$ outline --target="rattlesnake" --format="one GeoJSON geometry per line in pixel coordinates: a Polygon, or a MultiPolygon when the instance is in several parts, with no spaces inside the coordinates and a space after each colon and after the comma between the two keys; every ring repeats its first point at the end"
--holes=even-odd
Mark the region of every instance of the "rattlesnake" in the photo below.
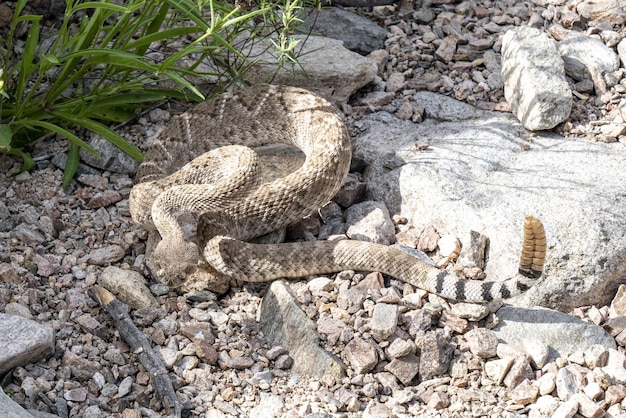
{"type": "Polygon", "coordinates": [[[463,279],[431,266],[395,248],[371,243],[349,240],[304,242],[281,244],[256,244],[245,242],[296,222],[311,214],[335,195],[343,184],[349,169],[351,154],[350,138],[342,118],[337,109],[325,100],[299,88],[265,85],[228,93],[202,103],[171,121],[146,152],[144,161],[139,167],[130,198],[131,214],[134,220],[150,229],[157,229],[163,238],[151,256],[159,280],[174,286],[204,275],[215,277],[222,275],[245,281],[268,281],[278,278],[291,278],[336,272],[347,269],[383,272],[415,286],[453,300],[486,301],[510,297],[528,289],[542,270],[545,238],[541,224],[536,218],[527,218],[525,229],[524,269],[528,274],[521,274],[502,282],[483,282],[463,279]],[[305,163],[292,174],[261,185],[257,155],[247,148],[275,142],[296,146],[306,155],[305,163]],[[178,215],[186,212],[198,214],[196,243],[186,240],[177,219],[178,215]]]}

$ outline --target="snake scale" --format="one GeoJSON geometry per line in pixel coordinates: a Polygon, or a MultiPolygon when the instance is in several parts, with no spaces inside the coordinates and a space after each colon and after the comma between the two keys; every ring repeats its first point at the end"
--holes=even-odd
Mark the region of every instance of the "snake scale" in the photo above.
{"type": "Polygon", "coordinates": [[[139,168],[130,198],[130,208],[133,219],[148,229],[158,230],[162,238],[150,256],[156,268],[156,276],[161,282],[175,286],[205,275],[222,280],[229,278],[254,282],[338,272],[342,270],[379,271],[448,299],[480,302],[507,298],[528,290],[542,272],[545,253],[545,235],[540,221],[533,217],[526,217],[524,245],[519,275],[501,282],[467,280],[434,267],[398,249],[373,243],[349,240],[300,242],[279,244],[255,244],[248,241],[294,223],[310,215],[334,196],[343,184],[349,169],[351,157],[350,138],[340,112],[327,101],[303,89],[283,86],[262,85],[227,93],[201,103],[187,112],[174,118],[149,147],[139,168]],[[262,184],[258,157],[250,148],[270,143],[284,143],[300,148],[306,159],[300,168],[284,177],[262,184]],[[194,213],[197,218],[196,242],[186,239],[177,217],[184,213],[194,213]]]}

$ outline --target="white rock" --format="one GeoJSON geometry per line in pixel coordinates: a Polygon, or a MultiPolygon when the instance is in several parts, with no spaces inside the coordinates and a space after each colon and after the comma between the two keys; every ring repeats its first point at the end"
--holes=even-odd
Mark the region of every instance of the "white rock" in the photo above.
{"type": "Polygon", "coordinates": [[[541,396],[535,401],[534,407],[544,416],[551,416],[555,412],[559,405],[559,401],[552,396],[546,395],[548,396],[541,396]]]}
{"type": "Polygon", "coordinates": [[[460,303],[451,304],[451,312],[461,318],[467,319],[470,321],[478,321],[486,317],[490,313],[489,306],[482,304],[470,303],[458,302],[460,303]]]}
{"type": "Polygon", "coordinates": [[[465,337],[468,343],[471,352],[481,358],[489,358],[496,356],[498,344],[498,339],[495,333],[491,330],[483,328],[475,328],[466,333],[465,337]]]}
{"type": "Polygon", "coordinates": [[[453,255],[454,253],[459,254],[461,247],[459,239],[455,235],[446,234],[441,237],[438,242],[438,246],[441,257],[447,257],[453,255]]]}
{"type": "Polygon", "coordinates": [[[556,48],[551,38],[545,33],[537,29],[526,26],[521,26],[506,32],[502,41],[502,77],[504,81],[504,93],[512,112],[528,130],[539,130],[550,129],[568,118],[572,107],[572,95],[564,74],[563,63],[559,58],[556,48]]]}
{"type": "Polygon", "coordinates": [[[333,280],[327,277],[317,277],[307,282],[307,285],[313,294],[317,294],[322,291],[327,292],[332,291],[334,287],[333,280]]]}
{"type": "Polygon", "coordinates": [[[537,369],[541,369],[547,362],[549,354],[549,349],[548,345],[540,341],[532,339],[524,339],[522,342],[523,347],[526,352],[530,356],[530,360],[533,367],[537,369]]]}
{"type": "Polygon", "coordinates": [[[621,0],[584,0],[577,3],[576,9],[579,14],[585,18],[599,22],[604,21],[608,21],[616,25],[623,25],[626,20],[626,4],[621,0]]]}
{"type": "Polygon", "coordinates": [[[407,355],[413,352],[414,353],[416,348],[414,343],[410,341],[404,340],[399,338],[394,340],[393,340],[387,349],[390,356],[394,358],[399,358],[407,355]]]}
{"type": "Polygon", "coordinates": [[[590,399],[583,393],[578,393],[571,398],[579,403],[578,412],[579,414],[586,418],[598,418],[604,414],[603,409],[597,404],[590,399]]]}
{"type": "Polygon", "coordinates": [[[601,396],[605,393],[604,392],[601,387],[597,382],[593,381],[590,381],[585,387],[584,392],[587,397],[592,400],[596,400],[601,396]]]}
{"type": "Polygon", "coordinates": [[[585,364],[592,370],[598,367],[604,367],[608,360],[608,350],[604,346],[600,345],[593,345],[587,349],[584,353],[585,364]]]}
{"type": "Polygon", "coordinates": [[[553,392],[556,387],[556,374],[548,372],[543,375],[538,379],[534,382],[538,385],[540,395],[547,395],[553,392]]]}
{"type": "Polygon", "coordinates": [[[369,165],[364,174],[369,199],[384,201],[391,213],[403,215],[418,230],[430,225],[460,237],[474,229],[490,239],[489,262],[484,270],[488,278],[499,279],[514,276],[518,267],[523,217],[527,213],[538,213],[546,228],[549,250],[546,267],[549,274],[514,303],[529,306],[551,306],[567,311],[576,306],[609,303],[614,295],[614,290],[626,274],[626,252],[622,251],[626,225],[615,224],[614,220],[626,216],[626,205],[614,205],[626,192],[626,183],[614,173],[626,172],[626,162],[620,149],[610,145],[549,135],[527,138],[510,115],[481,112],[455,100],[434,94],[415,93],[414,100],[425,107],[427,115],[434,114],[454,121],[443,122],[429,118],[417,125],[382,112],[365,117],[359,121],[362,132],[353,138],[354,156],[363,159],[369,165]],[[427,152],[415,150],[415,137],[429,144],[427,152]],[[528,173],[535,173],[539,168],[543,174],[529,178],[528,173]],[[577,286],[571,286],[572,277],[577,277],[577,286]],[[597,191],[597,184],[602,184],[602,194],[597,191]],[[502,202],[507,202],[507,211],[502,210],[502,202]],[[577,183],[575,188],[564,186],[577,183]]]}
{"type": "Polygon", "coordinates": [[[565,357],[570,353],[578,350],[581,355],[577,355],[579,363],[584,364],[583,350],[594,345],[599,344],[607,348],[615,348],[615,341],[603,328],[558,311],[538,308],[528,309],[508,306],[504,306],[496,312],[500,322],[494,329],[499,339],[512,345],[523,346],[524,340],[531,339],[536,340],[550,347],[551,361],[558,355],[565,357]]]}
{"type": "Polygon", "coordinates": [[[398,306],[396,305],[381,303],[377,303],[374,307],[370,324],[372,336],[378,341],[383,341],[390,337],[396,330],[398,319],[398,306]]]}
{"type": "Polygon", "coordinates": [[[20,366],[24,366],[30,363],[35,362],[54,353],[55,341],[55,333],[53,329],[50,325],[41,324],[35,321],[18,316],[0,313],[0,354],[0,374],[3,374],[10,370],[20,366]]]}
{"type": "Polygon", "coordinates": [[[608,349],[609,353],[607,362],[606,366],[601,368],[609,377],[612,381],[613,384],[617,383],[622,385],[626,384],[626,370],[624,366],[626,359],[626,355],[619,351],[612,349],[608,349]]]}
{"type": "MultiPolygon", "coordinates": [[[[565,72],[571,77],[579,81],[584,79],[593,78],[589,72],[596,71],[603,75],[608,75],[618,70],[620,61],[618,55],[610,48],[605,45],[601,40],[580,34],[572,31],[568,33],[564,39],[559,42],[558,50],[564,62],[565,72]]],[[[610,84],[611,77],[604,77],[607,82],[607,87],[611,87],[614,83],[610,84]]]]}
{"type": "Polygon", "coordinates": [[[578,385],[576,380],[576,376],[566,367],[558,370],[556,378],[556,390],[559,398],[564,401],[568,400],[581,389],[578,385]]]}
{"type": "Polygon", "coordinates": [[[261,392],[260,397],[261,398],[259,402],[255,407],[250,410],[249,417],[252,418],[257,418],[276,417],[280,416],[282,409],[284,405],[284,401],[282,397],[274,394],[270,393],[261,392]]]}
{"type": "Polygon", "coordinates": [[[136,271],[123,269],[115,266],[110,266],[105,268],[100,277],[100,281],[101,285],[117,296],[123,302],[127,304],[132,308],[136,309],[145,308],[156,305],[156,300],[147,286],[147,283],[144,277],[136,271]]]}
{"type": "Polygon", "coordinates": [[[183,358],[183,354],[179,351],[164,347],[161,347],[160,350],[161,357],[163,360],[165,367],[171,370],[175,364],[183,358]]]}
{"type": "Polygon", "coordinates": [[[395,229],[388,210],[383,202],[369,201],[365,201],[352,206],[345,211],[346,222],[348,226],[347,235],[352,239],[360,240],[388,245],[395,243],[395,229]]]}
{"type": "Polygon", "coordinates": [[[484,370],[486,375],[491,379],[498,384],[498,385],[502,383],[505,377],[514,361],[514,358],[511,357],[507,358],[489,361],[485,363],[484,370]]]}
{"type": "Polygon", "coordinates": [[[571,363],[572,363],[580,365],[584,365],[585,363],[584,353],[581,351],[577,351],[573,353],[566,359],[571,363]]]}
{"type": "Polygon", "coordinates": [[[131,391],[132,387],[133,379],[131,376],[127,376],[127,377],[123,379],[118,388],[118,397],[122,397],[127,395],[131,391]]]}
{"type": "Polygon", "coordinates": [[[551,418],[571,418],[575,415],[578,410],[578,403],[575,399],[571,399],[559,405],[559,406],[551,416],[551,418]]]}

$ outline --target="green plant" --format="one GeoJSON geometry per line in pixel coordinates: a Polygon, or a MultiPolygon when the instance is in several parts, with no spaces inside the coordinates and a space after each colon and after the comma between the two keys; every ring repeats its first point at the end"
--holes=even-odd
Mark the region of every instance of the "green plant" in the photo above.
{"type": "Polygon", "coordinates": [[[211,80],[220,90],[241,80],[251,61],[240,51],[257,37],[277,37],[275,44],[282,62],[294,59],[294,45],[288,35],[299,22],[298,15],[304,0],[264,0],[254,9],[232,6],[222,1],[206,0],[131,0],[127,2],[67,0],[65,13],[58,27],[48,28],[41,24],[42,16],[22,14],[27,0],[17,0],[8,39],[0,44],[4,51],[0,67],[0,152],[19,156],[24,160],[23,169],[29,169],[35,164],[23,147],[48,135],[57,134],[69,140],[68,157],[63,181],[66,186],[73,176],[79,161],[79,148],[97,152],[78,136],[79,128],[99,134],[136,159],[141,160],[141,152],[106,124],[128,121],[139,110],[171,97],[198,102],[205,98],[191,80],[198,77],[211,80]],[[28,25],[28,35],[20,55],[14,55],[19,25],[28,25]],[[159,53],[152,52],[153,45],[160,45],[159,53]]]}

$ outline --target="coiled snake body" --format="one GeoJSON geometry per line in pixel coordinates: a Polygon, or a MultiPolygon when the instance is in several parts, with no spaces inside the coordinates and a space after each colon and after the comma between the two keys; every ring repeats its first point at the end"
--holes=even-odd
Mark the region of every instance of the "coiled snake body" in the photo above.
{"type": "Polygon", "coordinates": [[[159,280],[170,285],[179,285],[191,277],[224,275],[243,281],[268,281],[278,278],[291,278],[336,272],[347,269],[383,272],[415,286],[453,300],[484,301],[506,298],[527,290],[541,271],[545,252],[545,238],[541,224],[536,218],[528,217],[525,228],[525,274],[500,282],[482,282],[463,279],[431,266],[397,249],[377,244],[349,240],[304,242],[281,244],[252,244],[247,241],[294,223],[309,215],[332,198],[343,184],[349,168],[351,156],[350,139],[342,118],[337,109],[325,100],[299,88],[265,85],[227,93],[208,101],[173,119],[146,152],[144,161],[139,167],[130,199],[131,214],[134,220],[150,229],[158,229],[162,239],[151,256],[159,280]],[[250,147],[277,142],[289,144],[301,149],[306,158],[302,166],[292,174],[261,185],[258,159],[250,147]],[[197,242],[187,241],[176,218],[187,211],[198,215],[197,242]]]}

